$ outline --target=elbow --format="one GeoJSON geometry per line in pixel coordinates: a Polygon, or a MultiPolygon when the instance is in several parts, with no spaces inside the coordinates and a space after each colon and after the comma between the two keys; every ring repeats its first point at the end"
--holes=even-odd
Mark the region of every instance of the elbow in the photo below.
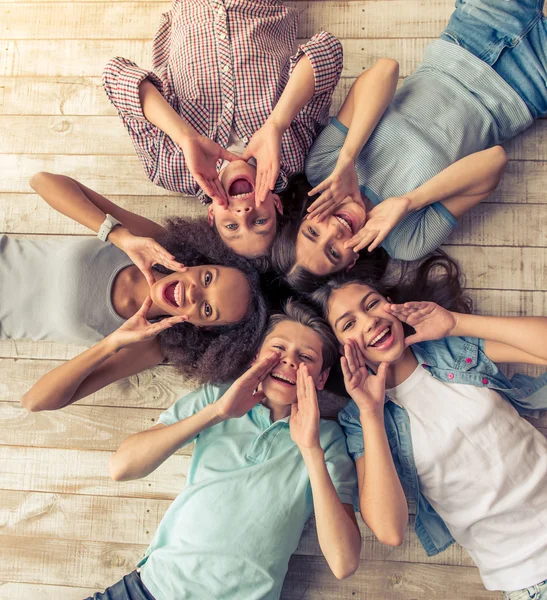
{"type": "Polygon", "coordinates": [[[39,412],[47,409],[39,399],[27,393],[22,396],[20,400],[21,406],[26,410],[30,412],[39,412]]]}
{"type": "Polygon", "coordinates": [[[128,472],[127,465],[122,462],[116,453],[111,456],[109,463],[109,475],[112,480],[121,482],[130,479],[128,472]]]}
{"type": "Polygon", "coordinates": [[[342,580],[352,576],[358,570],[360,562],[359,555],[355,555],[351,560],[346,560],[342,563],[334,566],[331,565],[331,569],[334,575],[338,580],[342,580]]]}
{"type": "Polygon", "coordinates": [[[53,174],[43,171],[42,171],[35,174],[30,178],[29,183],[30,187],[37,192],[38,188],[53,174]]]}
{"type": "Polygon", "coordinates": [[[376,536],[379,542],[385,545],[393,547],[401,546],[404,541],[404,533],[395,531],[393,532],[384,532],[380,535],[375,533],[376,536]]]}
{"type": "Polygon", "coordinates": [[[391,77],[398,78],[399,74],[399,64],[397,60],[390,58],[382,58],[377,61],[376,65],[384,72],[391,77]]]}

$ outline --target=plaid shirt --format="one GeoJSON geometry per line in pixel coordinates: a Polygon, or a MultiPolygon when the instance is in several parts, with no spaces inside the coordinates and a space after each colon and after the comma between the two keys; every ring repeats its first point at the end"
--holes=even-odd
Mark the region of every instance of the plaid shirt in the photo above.
{"type": "Polygon", "coordinates": [[[151,72],[140,68],[132,61],[122,58],[114,58],[107,64],[103,73],[104,87],[128,131],[147,175],[152,182],[169,190],[198,196],[204,203],[209,201],[188,170],[181,149],[163,132],[146,120],[139,99],[139,85],[146,77],[152,82],[176,112],[196,130],[226,148],[231,128],[245,144],[267,119],[277,102],[297,61],[305,53],[313,68],[315,80],[315,95],[296,117],[283,137],[280,174],[275,187],[276,192],[286,187],[288,176],[304,170],[304,159],[312,143],[326,122],[333,92],[342,70],[342,48],[340,42],[328,32],[321,31],[292,55],[297,33],[298,17],[296,9],[287,7],[275,0],[174,0],[173,9],[162,15],[160,27],[153,41],[153,68],[151,72]]]}

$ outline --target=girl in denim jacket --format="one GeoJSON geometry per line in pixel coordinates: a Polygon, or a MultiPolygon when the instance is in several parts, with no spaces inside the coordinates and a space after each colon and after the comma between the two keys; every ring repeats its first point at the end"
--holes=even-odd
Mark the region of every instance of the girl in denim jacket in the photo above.
{"type": "Polygon", "coordinates": [[[478,567],[486,589],[504,591],[507,600],[524,598],[547,599],[547,440],[527,421],[521,418],[516,409],[529,414],[547,407],[547,374],[535,379],[520,375],[508,380],[495,365],[496,361],[547,365],[547,317],[497,317],[473,315],[461,288],[458,268],[451,259],[432,256],[398,286],[388,288],[353,274],[340,275],[316,292],[313,298],[322,308],[344,351],[342,366],[346,388],[352,399],[339,415],[358,474],[361,515],[382,543],[401,545],[409,516],[406,501],[400,481],[404,482],[416,503],[415,530],[427,553],[434,556],[456,540],[467,550],[478,567]],[[445,266],[445,276],[432,282],[431,273],[439,273],[439,266],[445,266]],[[431,301],[409,301],[422,297],[431,301]]]}

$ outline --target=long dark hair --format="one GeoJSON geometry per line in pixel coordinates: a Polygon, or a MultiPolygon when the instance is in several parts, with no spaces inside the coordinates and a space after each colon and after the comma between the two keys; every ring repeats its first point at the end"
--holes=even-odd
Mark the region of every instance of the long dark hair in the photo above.
{"type": "MultiPolygon", "coordinates": [[[[249,284],[250,298],[247,313],[239,323],[210,327],[197,327],[189,323],[181,323],[161,333],[159,337],[160,344],[168,359],[174,363],[185,377],[198,383],[220,383],[235,379],[244,372],[257,350],[267,322],[268,312],[261,291],[257,272],[246,259],[231,252],[211,229],[205,219],[194,219],[172,218],[167,221],[165,233],[159,241],[180,262],[187,266],[209,264],[235,268],[244,274],[249,284]]],[[[164,267],[157,264],[154,268],[164,273],[172,273],[164,267]]]]}
{"type": "MultiPolygon", "coordinates": [[[[307,213],[307,209],[318,196],[308,196],[308,192],[312,189],[304,174],[297,174],[291,178],[290,184],[282,196],[283,206],[287,206],[284,222],[277,235],[272,246],[271,255],[272,268],[281,276],[284,282],[299,293],[308,294],[325,284],[334,275],[318,276],[302,266],[296,266],[296,241],[301,224],[307,213]]],[[[362,274],[367,273],[368,277],[378,280],[384,275],[390,258],[383,248],[378,248],[371,252],[362,252],[352,270],[358,268],[362,274]]]]}
{"type": "Polygon", "coordinates": [[[464,277],[457,262],[440,249],[419,261],[394,263],[394,268],[389,270],[381,280],[370,277],[367,271],[363,271],[357,267],[348,272],[340,273],[334,276],[325,284],[310,295],[310,299],[326,318],[328,313],[328,302],[332,293],[337,290],[351,284],[358,284],[367,285],[371,287],[384,297],[389,297],[393,303],[398,304],[411,301],[428,301],[437,303],[445,309],[462,313],[472,313],[472,301],[466,293],[464,288],[465,282],[464,277]]]}

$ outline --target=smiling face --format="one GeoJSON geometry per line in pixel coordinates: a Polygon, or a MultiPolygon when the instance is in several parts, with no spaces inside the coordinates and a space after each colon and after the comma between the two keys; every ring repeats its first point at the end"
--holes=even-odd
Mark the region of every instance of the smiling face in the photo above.
{"type": "Polygon", "coordinates": [[[389,302],[372,288],[366,285],[354,283],[332,292],[328,304],[328,321],[333,329],[338,340],[342,345],[351,339],[356,341],[364,356],[367,363],[373,368],[383,362],[392,363],[401,357],[405,349],[403,325],[396,317],[385,310],[389,302]]]}
{"type": "Polygon", "coordinates": [[[262,383],[262,390],[270,402],[282,406],[287,406],[296,402],[296,391],[297,371],[300,364],[304,362],[318,389],[322,389],[328,376],[328,369],[322,372],[322,358],[323,344],[320,336],[313,329],[291,320],[284,320],[277,324],[264,340],[256,360],[260,360],[267,357],[273,351],[277,351],[281,355],[278,363],[262,383]]]}
{"type": "Polygon", "coordinates": [[[162,313],[173,316],[182,315],[187,315],[190,323],[199,326],[216,326],[240,322],[247,313],[251,293],[249,283],[244,273],[235,268],[212,265],[202,265],[188,268],[186,272],[172,274],[162,278],[155,283],[150,290],[152,300],[162,313]]]}
{"type": "Polygon", "coordinates": [[[353,266],[359,256],[350,248],[344,248],[344,243],[362,228],[365,223],[366,213],[360,205],[352,201],[347,201],[338,206],[336,213],[319,222],[315,219],[304,219],[300,226],[296,240],[296,266],[301,266],[319,276],[323,276],[343,270],[353,266]]]}
{"type": "Polygon", "coordinates": [[[270,192],[264,202],[257,208],[255,204],[255,192],[256,168],[241,160],[230,162],[221,172],[219,176],[222,185],[228,197],[228,210],[213,203],[209,207],[209,221],[211,225],[214,223],[223,242],[236,253],[249,258],[262,256],[267,254],[276,234],[277,212],[282,213],[281,203],[278,196],[270,192]]]}

